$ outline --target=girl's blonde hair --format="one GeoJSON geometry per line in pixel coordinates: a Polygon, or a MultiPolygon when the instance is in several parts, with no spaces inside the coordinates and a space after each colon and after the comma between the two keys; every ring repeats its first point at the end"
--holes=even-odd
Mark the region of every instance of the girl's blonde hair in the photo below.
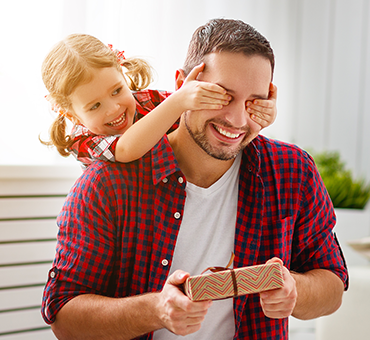
{"type": "MultiPolygon", "coordinates": [[[[93,77],[93,70],[97,68],[114,67],[123,74],[125,75],[130,89],[136,91],[146,88],[152,80],[152,70],[149,64],[144,60],[137,58],[130,58],[122,60],[122,66],[117,58],[117,54],[95,37],[85,34],[73,34],[68,36],[57,44],[53,48],[46,57],[42,65],[42,79],[49,93],[48,98],[52,103],[73,117],[73,111],[70,96],[77,86],[88,83],[93,77]],[[121,67],[125,67],[126,71],[124,73],[121,67]]],[[[66,117],[60,113],[50,128],[50,141],[45,141],[39,140],[44,144],[50,146],[55,146],[62,156],[67,156],[71,153],[67,150],[73,145],[73,139],[66,132],[67,126],[66,117]]]]}

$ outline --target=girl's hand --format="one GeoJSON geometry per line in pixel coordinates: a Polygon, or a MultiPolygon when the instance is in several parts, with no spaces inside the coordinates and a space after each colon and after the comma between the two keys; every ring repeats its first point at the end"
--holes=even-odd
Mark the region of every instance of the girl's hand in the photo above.
{"type": "Polygon", "coordinates": [[[256,99],[252,101],[248,101],[246,105],[247,107],[247,112],[251,115],[251,119],[253,120],[261,126],[262,129],[270,125],[275,121],[277,113],[276,105],[277,93],[277,87],[271,83],[270,84],[269,95],[269,99],[256,99]]]}
{"type": "Polygon", "coordinates": [[[231,98],[231,96],[227,94],[225,89],[216,84],[200,81],[197,80],[198,75],[203,71],[205,64],[203,63],[193,68],[184,81],[184,82],[179,90],[175,92],[178,96],[182,96],[179,100],[179,104],[183,105],[183,111],[188,110],[195,110],[222,109],[224,105],[228,105],[231,98]]]}

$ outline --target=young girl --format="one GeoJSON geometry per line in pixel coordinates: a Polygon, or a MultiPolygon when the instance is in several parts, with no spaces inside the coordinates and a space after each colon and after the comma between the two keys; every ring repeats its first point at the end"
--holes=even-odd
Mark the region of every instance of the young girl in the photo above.
{"type": "MultiPolygon", "coordinates": [[[[113,51],[111,45],[107,46],[93,36],[82,34],[73,34],[60,42],[52,49],[45,59],[42,66],[42,77],[49,94],[47,98],[59,114],[50,129],[50,141],[41,143],[48,145],[54,145],[62,156],[73,155],[86,167],[96,159],[112,161],[128,162],[138,159],[151,149],[176,122],[182,113],[187,110],[219,109],[228,104],[231,98],[222,87],[215,84],[197,81],[197,77],[204,67],[203,63],[192,70],[179,90],[172,94],[164,91],[144,90],[152,80],[151,68],[145,61],[138,58],[125,59],[123,52],[113,51]],[[74,124],[71,133],[67,133],[66,118],[74,124]],[[124,74],[122,67],[126,70],[124,74]]],[[[269,99],[247,104],[247,108],[255,121],[263,128],[271,124],[276,116],[276,87],[271,85],[269,99]]]]}

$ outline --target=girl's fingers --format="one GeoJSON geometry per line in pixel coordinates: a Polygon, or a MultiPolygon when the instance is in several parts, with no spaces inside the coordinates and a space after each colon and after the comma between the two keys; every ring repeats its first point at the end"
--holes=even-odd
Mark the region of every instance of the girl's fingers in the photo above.
{"type": "MultiPolygon", "coordinates": [[[[231,96],[225,93],[220,92],[218,91],[214,91],[210,90],[210,87],[206,88],[201,87],[203,88],[202,89],[197,95],[200,104],[204,104],[205,105],[209,104],[214,105],[228,105],[231,99],[231,96]]],[[[222,89],[221,87],[218,88],[222,89]]]]}
{"type": "Polygon", "coordinates": [[[252,116],[251,114],[251,119],[258,124],[263,128],[264,128],[270,125],[270,121],[262,118],[258,116],[253,114],[252,116]]]}
{"type": "Polygon", "coordinates": [[[208,82],[201,82],[201,88],[207,92],[212,93],[213,96],[214,92],[216,94],[220,94],[225,96],[225,95],[230,97],[231,96],[227,95],[227,91],[222,87],[216,84],[208,82]]]}
{"type": "Polygon", "coordinates": [[[185,82],[188,81],[196,80],[196,79],[201,72],[203,71],[205,65],[206,64],[202,63],[193,68],[188,75],[185,80],[185,82]]]}
{"type": "Polygon", "coordinates": [[[247,109],[248,113],[252,114],[263,115],[267,115],[269,116],[273,114],[272,109],[273,108],[266,108],[259,106],[255,107],[249,106],[247,106],[247,109]]]}
{"type": "Polygon", "coordinates": [[[275,100],[276,102],[277,96],[277,87],[272,83],[270,83],[269,94],[269,99],[275,100]]]}
{"type": "Polygon", "coordinates": [[[194,111],[201,110],[219,110],[223,108],[226,104],[225,105],[221,104],[214,104],[204,103],[200,103],[196,109],[194,109],[194,111]]]}
{"type": "Polygon", "coordinates": [[[216,104],[220,104],[225,105],[229,104],[230,100],[231,100],[230,96],[224,95],[226,96],[218,95],[213,95],[211,96],[205,95],[201,98],[200,102],[205,103],[216,104]]]}
{"type": "Polygon", "coordinates": [[[256,110],[258,110],[258,108],[266,108],[270,109],[274,107],[274,104],[272,100],[266,100],[256,99],[252,102],[253,101],[248,101],[247,103],[247,107],[250,107],[256,110]]]}

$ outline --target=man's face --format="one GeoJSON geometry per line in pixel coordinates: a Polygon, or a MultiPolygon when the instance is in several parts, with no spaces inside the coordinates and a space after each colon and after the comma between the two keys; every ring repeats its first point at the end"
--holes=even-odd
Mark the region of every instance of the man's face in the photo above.
{"type": "Polygon", "coordinates": [[[269,60],[258,55],[250,56],[246,56],[242,53],[238,53],[220,52],[222,53],[211,53],[205,57],[205,69],[199,76],[197,80],[211,82],[219,85],[226,89],[228,93],[232,98],[228,105],[219,110],[211,110],[189,111],[185,113],[183,118],[187,129],[193,139],[207,154],[217,159],[225,160],[229,160],[233,158],[257,136],[261,128],[258,124],[252,121],[246,109],[246,103],[258,98],[267,99],[269,94],[269,85],[271,81],[272,75],[271,65],[269,60]]]}

